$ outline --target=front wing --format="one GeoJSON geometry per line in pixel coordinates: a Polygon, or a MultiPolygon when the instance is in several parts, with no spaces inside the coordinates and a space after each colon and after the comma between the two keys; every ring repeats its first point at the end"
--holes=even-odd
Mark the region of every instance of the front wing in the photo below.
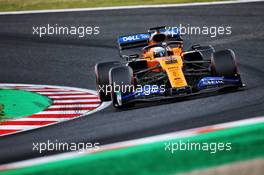
{"type": "Polygon", "coordinates": [[[196,90],[195,92],[187,90],[184,93],[184,90],[179,91],[182,93],[172,93],[170,94],[162,92],[156,85],[154,89],[152,86],[148,86],[148,88],[144,88],[143,87],[144,91],[135,91],[131,93],[127,94],[125,94],[119,93],[119,95],[120,103],[125,104],[133,102],[146,102],[163,100],[174,99],[181,99],[189,97],[197,96],[202,94],[206,94],[213,93],[220,91],[227,91],[237,89],[241,87],[245,87],[245,84],[243,84],[239,75],[235,78],[215,77],[205,77],[200,80],[196,86],[196,90]]]}

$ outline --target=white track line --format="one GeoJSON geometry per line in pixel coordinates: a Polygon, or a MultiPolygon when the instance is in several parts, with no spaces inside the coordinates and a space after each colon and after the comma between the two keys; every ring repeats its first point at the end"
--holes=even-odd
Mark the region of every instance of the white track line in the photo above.
{"type": "Polygon", "coordinates": [[[83,100],[54,100],[54,104],[59,103],[72,103],[87,102],[96,102],[100,103],[100,100],[98,99],[87,99],[89,100],[85,99],[81,99],[83,100]]]}
{"type": "Polygon", "coordinates": [[[52,115],[56,114],[54,115],[59,114],[83,114],[87,112],[89,112],[89,110],[83,110],[79,109],[77,110],[70,110],[56,111],[44,111],[37,113],[36,114],[36,115],[41,114],[46,114],[44,115],[49,114],[54,114],[52,115]]]}
{"type": "Polygon", "coordinates": [[[24,117],[26,118],[13,119],[9,119],[4,121],[45,121],[43,122],[48,121],[53,121],[57,122],[60,121],[69,120],[69,118],[28,118],[24,117]]]}
{"type": "Polygon", "coordinates": [[[81,104],[83,105],[77,104],[79,105],[54,105],[49,107],[48,109],[59,108],[79,108],[92,107],[96,107],[100,105],[98,104],[81,104]]]}
{"type": "Polygon", "coordinates": [[[88,93],[83,92],[79,92],[65,91],[62,91],[58,92],[38,92],[39,94],[46,95],[51,95],[66,94],[84,94],[88,95],[88,93]]]}
{"type": "Polygon", "coordinates": [[[0,131],[1,129],[4,130],[27,130],[32,129],[43,125],[5,125],[1,126],[0,124],[0,131]]]}
{"type": "MultiPolygon", "coordinates": [[[[238,121],[219,124],[213,125],[197,128],[180,131],[178,131],[166,134],[163,134],[155,136],[132,140],[115,143],[101,146],[98,152],[108,150],[119,148],[122,148],[134,146],[145,144],[147,144],[169,140],[180,138],[188,137],[192,136],[197,135],[199,131],[204,129],[205,130],[208,128],[218,128],[225,129],[234,127],[238,127],[252,124],[263,123],[264,121],[264,117],[255,117],[257,118],[253,118],[241,120],[238,121]]],[[[0,171],[8,170],[27,167],[58,161],[68,159],[70,159],[86,155],[86,154],[95,153],[91,151],[84,152],[80,152],[74,152],[62,153],[60,154],[43,157],[26,160],[12,163],[1,165],[0,166],[0,171]]]]}
{"type": "Polygon", "coordinates": [[[54,98],[52,99],[57,98],[82,98],[87,97],[88,98],[92,97],[96,98],[97,97],[98,99],[98,96],[94,95],[70,95],[68,96],[49,96],[49,98],[54,98]]]}
{"type": "Polygon", "coordinates": [[[24,88],[19,89],[22,90],[33,92],[59,92],[64,91],[66,90],[60,89],[38,89],[24,88]]]}
{"type": "Polygon", "coordinates": [[[4,86],[9,88],[11,87],[15,87],[19,86],[23,87],[27,87],[29,86],[31,88],[44,88],[48,86],[51,88],[59,88],[63,89],[70,90],[82,91],[86,93],[90,93],[96,95],[97,95],[97,92],[93,90],[86,89],[80,88],[71,87],[63,86],[47,85],[42,85],[26,84],[10,84],[6,83],[8,84],[1,84],[0,83],[1,87],[5,87],[4,86]]]}
{"type": "MultiPolygon", "coordinates": [[[[126,146],[127,145],[139,145],[161,141],[172,139],[180,138],[200,134],[198,131],[209,129],[213,128],[213,129],[217,130],[218,129],[226,129],[241,126],[260,123],[264,122],[264,117],[258,117],[254,118],[247,119],[231,122],[213,125],[191,129],[165,134],[140,139],[132,140],[124,142],[126,146]]],[[[115,145],[118,146],[118,144],[115,145]]]]}
{"type": "Polygon", "coordinates": [[[262,2],[264,0],[232,0],[230,1],[209,2],[205,2],[193,3],[173,4],[169,4],[153,5],[144,5],[128,6],[124,6],[108,7],[88,8],[79,8],[67,9],[47,10],[43,10],[23,11],[18,11],[4,12],[0,12],[0,15],[8,15],[27,14],[32,14],[51,13],[71,12],[94,11],[98,11],[115,10],[136,9],[153,8],[158,8],[177,7],[196,6],[215,5],[235,4],[242,3],[262,2]]]}

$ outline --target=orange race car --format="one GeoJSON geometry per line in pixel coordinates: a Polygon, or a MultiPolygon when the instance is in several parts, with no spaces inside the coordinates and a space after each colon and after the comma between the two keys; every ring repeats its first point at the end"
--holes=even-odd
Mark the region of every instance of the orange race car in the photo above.
{"type": "Polygon", "coordinates": [[[138,101],[148,101],[172,98],[181,97],[185,97],[213,91],[236,89],[244,86],[238,72],[237,63],[234,52],[229,49],[227,50],[215,51],[212,46],[193,45],[189,51],[183,51],[183,41],[176,28],[168,28],[163,26],[161,27],[151,28],[147,33],[143,33],[119,37],[118,42],[120,50],[120,57],[126,61],[113,61],[100,63],[96,64],[95,69],[97,84],[97,88],[101,101],[112,101],[114,107],[119,108],[133,106],[138,101]],[[124,51],[133,52],[125,55],[124,51]]]}

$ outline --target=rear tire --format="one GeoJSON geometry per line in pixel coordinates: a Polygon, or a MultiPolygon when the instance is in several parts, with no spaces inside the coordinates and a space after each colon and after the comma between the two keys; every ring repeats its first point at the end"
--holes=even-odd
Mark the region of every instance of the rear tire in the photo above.
{"type": "Polygon", "coordinates": [[[122,103],[121,96],[118,96],[117,93],[126,94],[132,92],[134,83],[133,82],[133,71],[131,67],[127,66],[118,66],[120,67],[115,67],[110,70],[110,83],[113,88],[112,89],[111,97],[112,99],[113,106],[120,109],[134,106],[134,103],[130,103],[124,104],[122,103]],[[118,91],[119,90],[121,90],[122,91],[116,92],[119,87],[118,91]],[[125,88],[125,87],[129,87],[130,88],[125,88]]]}
{"type": "Polygon", "coordinates": [[[213,75],[215,76],[234,77],[236,76],[238,72],[236,59],[235,56],[234,51],[230,49],[226,50],[218,51],[214,53],[213,52],[213,56],[211,60],[211,70],[213,75]]]}
{"type": "Polygon", "coordinates": [[[98,90],[99,97],[102,102],[107,101],[111,101],[110,85],[109,80],[109,72],[111,68],[118,66],[119,66],[122,64],[118,61],[111,61],[109,62],[105,62],[96,64],[95,68],[96,78],[97,92],[98,90]]]}

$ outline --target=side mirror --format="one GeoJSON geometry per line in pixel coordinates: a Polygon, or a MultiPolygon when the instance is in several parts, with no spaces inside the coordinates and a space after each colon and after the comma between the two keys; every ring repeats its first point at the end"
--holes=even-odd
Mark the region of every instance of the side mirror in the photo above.
{"type": "Polygon", "coordinates": [[[135,59],[139,58],[139,54],[131,54],[133,55],[129,55],[130,60],[131,59],[135,59]]]}
{"type": "Polygon", "coordinates": [[[132,61],[137,59],[138,57],[139,59],[139,55],[137,54],[134,54],[130,55],[121,55],[121,57],[127,61],[132,61]]]}

